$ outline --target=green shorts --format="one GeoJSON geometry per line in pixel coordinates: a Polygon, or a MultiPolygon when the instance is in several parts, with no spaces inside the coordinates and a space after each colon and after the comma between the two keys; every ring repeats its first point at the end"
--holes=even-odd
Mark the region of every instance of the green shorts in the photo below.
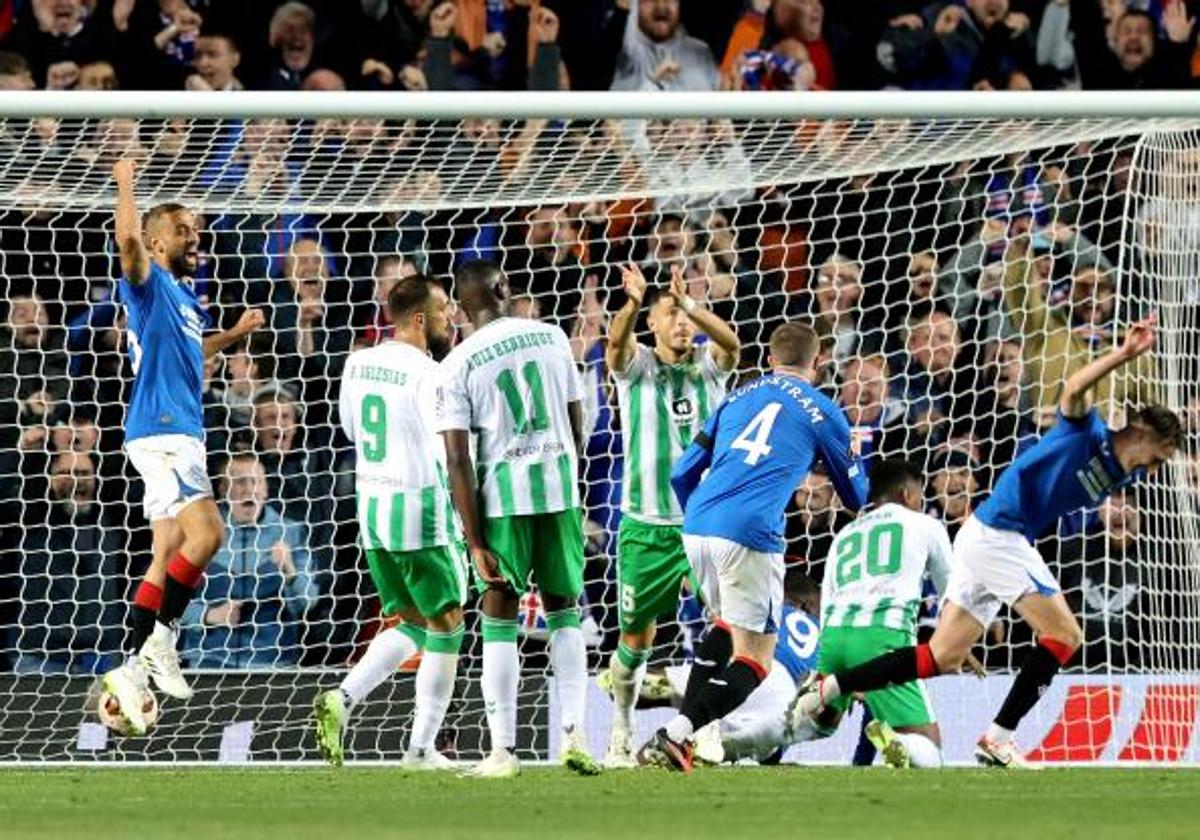
{"type": "Polygon", "coordinates": [[[435,617],[454,607],[461,606],[465,601],[466,591],[465,550],[462,544],[396,552],[380,549],[370,549],[366,551],[368,567],[381,599],[383,615],[389,616],[414,609],[423,617],[435,617]]]}
{"type": "MultiPolygon", "coordinates": [[[[895,649],[913,646],[913,635],[907,631],[873,627],[837,627],[822,628],[820,635],[817,669],[822,674],[842,672],[895,649]]],[[[894,727],[912,727],[935,723],[935,716],[923,682],[919,680],[866,693],[864,697],[866,704],[875,718],[894,727]]],[[[852,697],[839,697],[830,704],[842,712],[848,707],[852,697]]]]}
{"type": "MultiPolygon", "coordinates": [[[[531,574],[540,592],[569,599],[577,599],[583,590],[584,558],[584,539],[581,509],[575,508],[559,512],[484,519],[484,539],[489,549],[497,558],[502,576],[517,593],[524,593],[528,588],[531,574]]],[[[478,581],[480,591],[487,587],[478,581]]]]}
{"type": "MultiPolygon", "coordinates": [[[[651,524],[638,521],[627,515],[621,519],[618,535],[618,561],[619,623],[622,631],[635,632],[646,628],[660,616],[668,615],[673,618],[679,602],[681,582],[686,578],[691,580],[691,567],[684,549],[681,526],[651,524]]],[[[698,590],[693,581],[693,591],[698,590]]]]}

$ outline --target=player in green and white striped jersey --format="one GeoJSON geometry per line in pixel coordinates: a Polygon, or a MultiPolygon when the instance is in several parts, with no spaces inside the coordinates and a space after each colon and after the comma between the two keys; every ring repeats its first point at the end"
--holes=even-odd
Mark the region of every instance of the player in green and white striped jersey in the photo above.
{"type": "Polygon", "coordinates": [[[508,316],[508,287],[504,275],[494,263],[473,260],[460,267],[455,276],[455,297],[475,329],[445,360],[438,398],[438,428],[444,434],[453,499],[483,591],[482,606],[483,663],[482,686],[493,752],[472,772],[478,776],[504,777],[520,772],[515,756],[517,687],[519,674],[516,621],[519,598],[533,578],[542,597],[550,639],[550,658],[562,715],[564,764],[578,772],[590,774],[600,770],[586,750],[583,722],[587,682],[585,649],[577,601],[583,589],[584,542],[578,484],[578,455],[583,445],[582,390],[568,339],[559,327],[508,316]]]}
{"type": "Polygon", "coordinates": [[[674,615],[682,582],[692,572],[682,542],[683,513],[670,485],[671,469],[725,395],[726,385],[739,358],[740,345],[735,331],[716,314],[689,298],[680,267],[672,266],[670,286],[647,294],[647,282],[635,264],[621,269],[627,301],[614,317],[608,335],[606,362],[616,382],[625,461],[621,507],[623,514],[618,534],[619,643],[610,660],[614,705],[611,735],[605,761],[611,767],[636,767],[632,744],[633,711],[660,615],[674,615]],[[634,324],[644,302],[647,306],[647,324],[654,338],[653,348],[636,342],[634,324]],[[695,340],[700,331],[711,340],[699,345],[695,340]]]}
{"type": "MultiPolygon", "coordinates": [[[[840,672],[895,649],[911,647],[916,642],[917,620],[924,578],[928,574],[939,594],[945,592],[952,552],[950,540],[942,523],[923,513],[923,480],[916,468],[904,461],[886,460],[874,464],[870,473],[869,509],[836,534],[826,561],[822,590],[822,616],[817,669],[820,674],[840,672]]],[[[898,766],[940,767],[940,735],[923,681],[916,681],[866,693],[864,699],[875,719],[866,732],[888,763],[898,766]]],[[[850,697],[830,701],[839,713],[848,706],[850,697]]]]}
{"type": "Polygon", "coordinates": [[[385,617],[403,621],[377,634],[366,652],[337,689],[320,694],[315,703],[317,742],[330,763],[341,764],[346,718],[354,706],[420,650],[424,651],[417,675],[413,729],[404,761],[410,766],[438,769],[451,764],[433,745],[451,698],[463,632],[462,606],[466,593],[466,568],[460,533],[449,499],[443,443],[435,431],[433,411],[440,371],[430,354],[443,355],[450,348],[450,298],[436,282],[418,274],[398,281],[388,296],[388,311],[396,332],[393,340],[352,353],[347,361],[341,383],[339,410],[342,427],[356,451],[356,482],[360,536],[385,617]]]}

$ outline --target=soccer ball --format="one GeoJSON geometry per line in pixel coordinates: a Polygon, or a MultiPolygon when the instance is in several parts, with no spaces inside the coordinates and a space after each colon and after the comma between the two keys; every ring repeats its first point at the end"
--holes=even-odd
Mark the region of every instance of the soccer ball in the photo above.
{"type": "MultiPolygon", "coordinates": [[[[122,714],[119,703],[114,695],[107,691],[101,691],[97,701],[97,714],[102,724],[110,730],[122,736],[128,736],[132,734],[127,718],[122,714]]],[[[150,732],[158,718],[160,710],[155,694],[147,688],[143,693],[143,712],[146,722],[146,735],[150,732]]]]}

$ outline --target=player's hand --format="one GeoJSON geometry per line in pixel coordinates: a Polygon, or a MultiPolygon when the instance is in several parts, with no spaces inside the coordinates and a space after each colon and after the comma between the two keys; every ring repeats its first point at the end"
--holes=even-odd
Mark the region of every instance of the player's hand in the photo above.
{"type": "Polygon", "coordinates": [[[264,313],[259,309],[255,308],[244,311],[235,325],[235,330],[243,335],[254,331],[264,326],[266,322],[264,313]]]}
{"type": "Polygon", "coordinates": [[[986,679],[987,673],[981,662],[972,654],[968,653],[964,662],[964,671],[968,671],[972,673],[980,679],[986,679]]]}
{"type": "Polygon", "coordinates": [[[620,268],[623,289],[627,297],[635,302],[639,307],[642,305],[647,285],[645,277],[637,265],[631,263],[620,268]]]}
{"type": "Polygon", "coordinates": [[[428,19],[430,32],[430,36],[434,38],[449,38],[454,29],[457,16],[457,10],[454,2],[444,2],[434,8],[428,19]]]}
{"type": "Polygon", "coordinates": [[[242,601],[228,600],[209,608],[204,615],[204,623],[210,626],[219,627],[236,627],[240,622],[242,601]]]}
{"type": "Polygon", "coordinates": [[[678,305],[686,310],[690,307],[686,306],[691,300],[688,293],[688,284],[684,277],[682,265],[677,264],[673,264],[670,269],[671,276],[669,286],[669,293],[678,305]]]}
{"type": "Polygon", "coordinates": [[[489,588],[501,589],[506,587],[507,583],[501,575],[499,569],[499,563],[495,557],[488,549],[481,547],[472,547],[470,551],[471,560],[481,578],[489,588]]]}
{"type": "Polygon", "coordinates": [[[133,160],[128,158],[121,158],[113,164],[113,173],[114,179],[119,186],[132,186],[136,171],[136,166],[133,160]]]}
{"type": "Polygon", "coordinates": [[[294,562],[291,548],[285,543],[281,541],[273,545],[271,551],[271,561],[284,577],[286,582],[290,582],[296,576],[297,572],[294,562]]]}
{"type": "Polygon", "coordinates": [[[1126,359],[1132,359],[1142,355],[1153,347],[1155,340],[1155,330],[1157,323],[1157,313],[1151,313],[1148,317],[1133,324],[1127,329],[1121,349],[1126,359]]]}

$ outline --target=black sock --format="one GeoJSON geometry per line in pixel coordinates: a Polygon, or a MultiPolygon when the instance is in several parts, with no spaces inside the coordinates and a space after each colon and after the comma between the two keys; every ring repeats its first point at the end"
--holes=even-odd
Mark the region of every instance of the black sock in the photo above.
{"type": "Polygon", "coordinates": [[[732,639],[728,628],[722,625],[713,625],[696,647],[693,661],[680,711],[686,717],[694,721],[693,715],[701,715],[699,699],[710,678],[725,669],[732,654],[732,639]]]}
{"type": "Polygon", "coordinates": [[[143,644],[153,630],[157,615],[155,611],[139,604],[133,604],[130,611],[131,648],[134,653],[139,652],[143,644]]]}
{"type": "Polygon", "coordinates": [[[848,696],[854,693],[878,690],[888,686],[906,683],[918,679],[917,650],[914,646],[896,649],[836,675],[839,692],[843,696],[848,696]]]}
{"type": "Polygon", "coordinates": [[[180,619],[194,595],[195,590],[168,575],[164,581],[162,602],[157,616],[157,620],[167,625],[180,619]]]}
{"type": "Polygon", "coordinates": [[[684,713],[697,730],[714,720],[719,720],[738,708],[761,683],[765,675],[762,669],[741,658],[732,661],[723,672],[712,677],[701,691],[698,706],[699,718],[684,713]]]}
{"type": "Polygon", "coordinates": [[[1039,644],[1026,657],[1019,672],[994,721],[999,726],[1009,730],[1015,730],[1022,719],[1037,702],[1061,667],[1059,662],[1051,652],[1039,644]]]}

